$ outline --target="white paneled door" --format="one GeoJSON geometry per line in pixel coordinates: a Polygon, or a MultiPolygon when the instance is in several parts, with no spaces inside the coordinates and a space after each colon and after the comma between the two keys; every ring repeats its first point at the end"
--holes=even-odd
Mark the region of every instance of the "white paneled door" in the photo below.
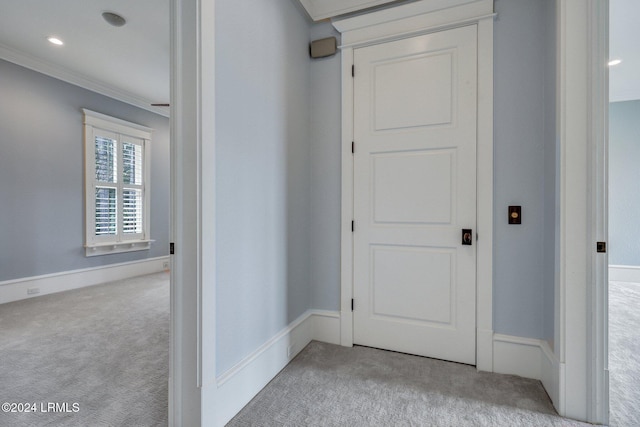
{"type": "Polygon", "coordinates": [[[473,25],[354,50],[355,77],[354,84],[354,210],[355,220],[354,243],[354,343],[470,364],[476,364],[476,139],[477,105],[477,27],[473,25]],[[471,245],[463,245],[463,229],[471,229],[471,245]]]}

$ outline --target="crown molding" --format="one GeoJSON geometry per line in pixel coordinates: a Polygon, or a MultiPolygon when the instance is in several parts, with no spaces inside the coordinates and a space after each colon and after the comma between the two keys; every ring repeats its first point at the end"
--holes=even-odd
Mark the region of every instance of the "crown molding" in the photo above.
{"type": "Polygon", "coordinates": [[[31,55],[19,51],[0,43],[0,58],[7,61],[57,79],[91,91],[114,99],[151,112],[165,117],[169,117],[169,112],[167,108],[151,106],[152,101],[94,79],[82,74],[78,73],[43,60],[31,55]]]}
{"type": "Polygon", "coordinates": [[[341,33],[342,45],[338,48],[359,47],[374,43],[380,43],[460,26],[472,24],[488,19],[495,19],[496,15],[493,11],[493,0],[421,0],[413,2],[403,3],[395,7],[383,9],[368,13],[330,21],[335,29],[341,33]]]}

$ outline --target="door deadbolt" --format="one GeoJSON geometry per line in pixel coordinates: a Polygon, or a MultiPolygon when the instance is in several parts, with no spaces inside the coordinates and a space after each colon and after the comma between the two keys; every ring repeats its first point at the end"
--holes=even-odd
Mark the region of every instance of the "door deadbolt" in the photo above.
{"type": "Polygon", "coordinates": [[[472,245],[472,229],[462,229],[462,245],[472,245]]]}

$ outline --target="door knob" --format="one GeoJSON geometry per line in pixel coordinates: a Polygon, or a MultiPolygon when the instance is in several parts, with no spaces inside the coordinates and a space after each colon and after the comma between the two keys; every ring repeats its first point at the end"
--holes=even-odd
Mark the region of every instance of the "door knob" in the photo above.
{"type": "Polygon", "coordinates": [[[472,229],[462,229],[462,245],[472,245],[472,229]]]}

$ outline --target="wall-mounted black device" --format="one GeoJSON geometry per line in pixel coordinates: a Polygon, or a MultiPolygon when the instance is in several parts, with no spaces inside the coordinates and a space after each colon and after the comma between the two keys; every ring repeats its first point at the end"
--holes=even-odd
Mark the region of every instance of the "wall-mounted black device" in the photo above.
{"type": "Polygon", "coordinates": [[[522,219],[521,206],[509,206],[508,211],[508,223],[511,224],[521,224],[522,219]]]}

